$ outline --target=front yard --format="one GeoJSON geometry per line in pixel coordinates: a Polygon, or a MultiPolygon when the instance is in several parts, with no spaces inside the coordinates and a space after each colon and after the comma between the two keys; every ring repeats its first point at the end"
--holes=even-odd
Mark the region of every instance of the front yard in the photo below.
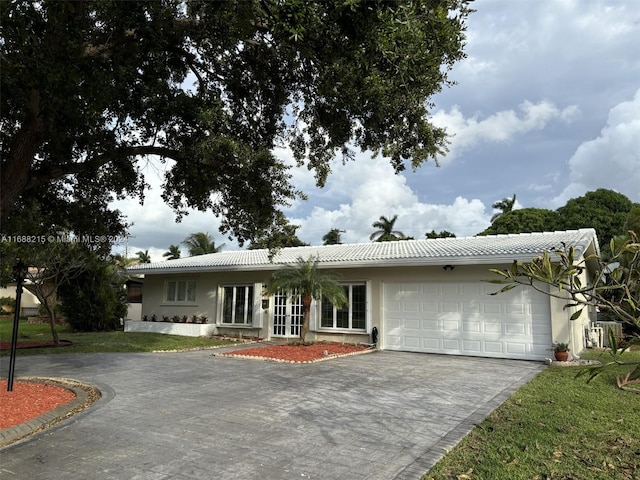
{"type": "MultiPolygon", "coordinates": [[[[615,385],[615,372],[606,373],[587,384],[584,377],[574,378],[581,367],[550,367],[518,391],[484,421],[425,475],[422,479],[473,480],[563,479],[598,480],[603,479],[640,480],[640,395],[619,390],[615,385]]],[[[73,341],[72,347],[18,350],[19,355],[36,354],[117,352],[143,352],[210,347],[231,342],[226,340],[144,333],[107,332],[95,333],[73,333],[66,327],[59,327],[60,338],[73,341]]],[[[21,321],[19,340],[50,340],[50,334],[48,325],[31,325],[21,321]]],[[[0,341],[6,342],[11,339],[12,321],[6,318],[0,320],[0,341]]],[[[640,349],[626,354],[626,360],[640,361],[640,349]]],[[[592,351],[582,358],[598,359],[598,352],[592,351]]],[[[3,350],[2,355],[8,355],[8,350],[3,350]]]]}
{"type": "MultiPolygon", "coordinates": [[[[472,480],[563,479],[598,480],[605,479],[640,480],[640,395],[619,390],[615,385],[615,374],[605,373],[587,385],[584,377],[576,379],[575,375],[580,367],[550,367],[522,388],[485,420],[423,477],[423,480],[438,479],[472,480]]],[[[625,354],[627,360],[640,360],[640,350],[625,354]]],[[[598,352],[590,352],[582,358],[598,359],[598,352]]]]}
{"type": "MultiPolygon", "coordinates": [[[[156,333],[132,333],[119,331],[107,332],[73,333],[69,327],[59,326],[58,331],[61,340],[68,340],[74,343],[69,346],[54,348],[40,348],[18,349],[18,355],[73,353],[130,352],[168,351],[201,348],[206,348],[235,343],[234,341],[214,338],[189,337],[156,333]]],[[[19,326],[19,334],[18,341],[44,341],[51,340],[50,326],[41,324],[28,324],[22,319],[19,326]]],[[[0,321],[0,342],[10,342],[12,334],[12,319],[3,317],[0,321]]],[[[2,349],[0,355],[8,355],[9,349],[2,349]]]]}

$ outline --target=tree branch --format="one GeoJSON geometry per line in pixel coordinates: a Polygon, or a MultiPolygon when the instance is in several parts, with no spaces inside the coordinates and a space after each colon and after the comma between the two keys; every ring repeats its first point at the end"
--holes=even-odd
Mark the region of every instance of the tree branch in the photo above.
{"type": "Polygon", "coordinates": [[[30,178],[26,186],[25,191],[37,188],[41,186],[69,175],[74,175],[85,172],[93,172],[117,158],[154,155],[179,161],[186,159],[180,151],[164,147],[148,145],[148,146],[140,146],[126,147],[103,154],[82,162],[72,162],[54,166],[50,169],[39,172],[34,172],[30,178]]]}

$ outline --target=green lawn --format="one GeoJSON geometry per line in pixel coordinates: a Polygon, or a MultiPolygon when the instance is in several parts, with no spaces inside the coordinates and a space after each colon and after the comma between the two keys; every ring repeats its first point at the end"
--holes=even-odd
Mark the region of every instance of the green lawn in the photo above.
{"type": "MultiPolygon", "coordinates": [[[[470,480],[567,479],[593,480],[610,479],[640,480],[640,395],[619,390],[615,385],[615,373],[606,373],[587,384],[584,377],[574,378],[581,367],[550,367],[522,388],[478,426],[423,477],[423,480],[438,479],[470,480]]],[[[640,351],[625,353],[625,361],[640,360],[640,351]]],[[[598,359],[599,352],[590,352],[582,358],[598,359]]],[[[600,360],[608,361],[608,355],[600,360]]]]}
{"type": "MultiPolygon", "coordinates": [[[[75,333],[68,327],[58,327],[59,339],[72,341],[74,345],[56,348],[33,348],[16,350],[18,355],[55,354],[80,353],[119,352],[144,352],[198,348],[203,348],[235,343],[233,341],[195,337],[189,337],[152,333],[140,333],[116,331],[110,332],[75,333]]],[[[20,320],[18,341],[51,340],[51,334],[49,325],[35,325],[27,324],[25,320],[20,320]]],[[[0,341],[11,341],[13,323],[11,319],[4,318],[0,320],[0,341]]],[[[8,355],[9,350],[3,350],[1,355],[8,355]]]]}

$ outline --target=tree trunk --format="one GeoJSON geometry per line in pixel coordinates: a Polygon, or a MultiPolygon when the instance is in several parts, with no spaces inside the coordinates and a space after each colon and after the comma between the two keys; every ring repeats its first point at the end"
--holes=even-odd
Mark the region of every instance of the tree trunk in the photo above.
{"type": "Polygon", "coordinates": [[[49,319],[52,336],[53,341],[55,345],[59,345],[59,337],[57,331],[55,320],[55,313],[54,308],[49,307],[48,303],[45,307],[49,315],[49,319]]]}
{"type": "Polygon", "coordinates": [[[309,327],[310,312],[311,308],[312,299],[311,295],[302,295],[303,311],[303,321],[300,332],[300,341],[305,344],[306,337],[309,327]]]}
{"type": "Polygon", "coordinates": [[[25,190],[29,181],[32,164],[43,139],[45,127],[40,115],[40,94],[33,89],[30,96],[25,118],[11,146],[4,165],[0,174],[0,222],[4,222],[15,207],[17,201],[25,190]]]}

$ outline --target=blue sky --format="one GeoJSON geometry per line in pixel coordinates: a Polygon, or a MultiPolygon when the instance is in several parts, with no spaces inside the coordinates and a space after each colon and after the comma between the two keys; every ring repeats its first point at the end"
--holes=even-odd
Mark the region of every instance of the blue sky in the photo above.
{"type": "MultiPolygon", "coordinates": [[[[455,66],[450,77],[459,83],[435,96],[432,121],[452,134],[449,154],[439,160],[440,168],[430,163],[396,176],[385,158],[372,158],[370,152],[358,153],[355,161],[344,165],[336,161],[325,189],[316,189],[312,175],[305,169],[293,169],[294,181],[309,197],[284,211],[293,224],[301,225],[297,233],[303,241],[319,246],[322,236],[333,227],[342,229],[343,242],[365,242],[373,231],[371,224],[381,216],[399,215],[395,226],[408,235],[423,239],[426,231],[450,230],[459,236],[472,236],[489,226],[493,202],[517,194],[517,207],[558,208],[569,199],[599,188],[613,189],[640,203],[640,10],[634,0],[601,1],[591,0],[478,0],[472,5],[476,10],[468,20],[466,59],[455,66]]],[[[179,244],[190,232],[205,231],[214,234],[217,243],[226,243],[226,250],[238,247],[218,232],[219,221],[210,214],[195,212],[178,224],[160,198],[160,174],[148,168],[146,181],[153,186],[142,207],[134,199],[114,202],[133,224],[128,249],[130,257],[138,250],[149,250],[154,261],[160,261],[169,244],[179,244]]],[[[289,151],[279,149],[276,154],[293,163],[289,151]]],[[[124,244],[114,250],[124,253],[124,244]]]]}

